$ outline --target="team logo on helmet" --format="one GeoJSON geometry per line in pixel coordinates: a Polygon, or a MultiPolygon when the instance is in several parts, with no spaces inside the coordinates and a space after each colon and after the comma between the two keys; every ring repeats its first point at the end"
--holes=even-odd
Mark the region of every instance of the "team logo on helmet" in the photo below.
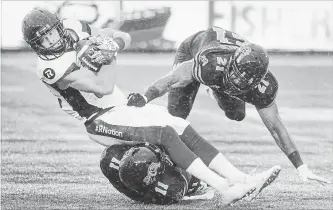
{"type": "Polygon", "coordinates": [[[158,172],[157,170],[158,170],[161,165],[160,161],[159,163],[157,163],[154,162],[150,164],[147,171],[147,175],[143,180],[143,182],[147,185],[153,184],[156,180],[156,176],[158,172]]]}

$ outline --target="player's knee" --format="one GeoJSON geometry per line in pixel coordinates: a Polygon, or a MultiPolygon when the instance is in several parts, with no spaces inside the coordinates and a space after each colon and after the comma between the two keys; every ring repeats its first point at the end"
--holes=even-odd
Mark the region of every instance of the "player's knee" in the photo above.
{"type": "Polygon", "coordinates": [[[168,137],[170,138],[174,136],[178,136],[178,134],[174,128],[168,125],[167,125],[163,127],[162,130],[162,137],[168,137]]]}
{"type": "Polygon", "coordinates": [[[229,119],[237,121],[240,121],[244,120],[245,116],[245,112],[239,111],[228,111],[230,112],[225,112],[225,114],[229,119]]]}
{"type": "Polygon", "coordinates": [[[171,151],[175,150],[177,146],[181,140],[179,138],[177,131],[172,127],[167,125],[162,128],[160,143],[160,145],[164,147],[168,152],[171,151]]]}

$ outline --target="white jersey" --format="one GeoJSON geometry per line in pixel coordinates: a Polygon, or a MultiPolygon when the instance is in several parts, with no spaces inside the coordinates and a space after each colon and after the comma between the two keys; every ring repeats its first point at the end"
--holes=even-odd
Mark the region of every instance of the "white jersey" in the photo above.
{"type": "MultiPolygon", "coordinates": [[[[84,121],[93,113],[102,108],[126,104],[127,102],[126,97],[117,86],[114,87],[114,91],[111,95],[106,95],[101,98],[96,97],[95,94],[81,91],[71,87],[64,90],[60,89],[54,84],[68,72],[79,69],[75,63],[76,61],[76,52],[74,51],[64,53],[61,57],[48,61],[38,58],[37,70],[37,74],[42,82],[48,87],[51,92],[57,99],[62,110],[63,110],[70,115],[80,120],[84,121]]],[[[75,20],[67,19],[63,21],[64,27],[74,30],[81,40],[89,36],[91,32],[89,26],[85,23],[75,20]]]]}

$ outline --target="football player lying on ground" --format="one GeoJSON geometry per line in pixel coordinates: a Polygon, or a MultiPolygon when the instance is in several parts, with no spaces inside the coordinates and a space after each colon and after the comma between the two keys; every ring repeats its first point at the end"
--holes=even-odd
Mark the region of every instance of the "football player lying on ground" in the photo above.
{"type": "Polygon", "coordinates": [[[117,144],[107,147],[103,152],[101,156],[100,165],[102,171],[105,177],[109,180],[113,187],[126,196],[136,201],[142,202],[146,204],[156,204],[163,205],[176,203],[182,200],[187,200],[212,199],[215,193],[198,179],[175,165],[171,160],[162,147],[147,143],[140,143],[135,145],[117,144]]]}
{"type": "MultiPolygon", "coordinates": [[[[201,84],[208,86],[210,92],[217,101],[220,108],[224,111],[226,116],[231,120],[242,121],[245,116],[245,102],[255,106],[261,118],[277,144],[289,159],[296,169],[302,181],[312,180],[317,181],[321,184],[331,183],[329,181],[312,173],[308,168],[307,164],[304,164],[296,147],[289,135],[280,118],[275,100],[278,89],[278,83],[272,73],[268,70],[269,58],[267,52],[260,46],[249,42],[235,33],[218,27],[213,27],[203,31],[199,31],[182,42],[175,55],[173,70],[153,83],[144,94],[132,93],[128,96],[129,100],[127,105],[141,107],[152,100],[169,92],[168,99],[168,110],[171,115],[186,119],[191,111],[196,95],[201,84]]],[[[243,173],[235,169],[231,171],[227,170],[221,175],[227,178],[237,175],[243,176],[243,173]]]]}
{"type": "Polygon", "coordinates": [[[221,193],[223,203],[230,204],[235,202],[250,194],[254,197],[275,179],[280,171],[280,166],[274,167],[264,173],[252,177],[242,173],[242,176],[230,177],[231,183],[218,174],[224,174],[226,170],[238,171],[220,152],[201,137],[190,125],[186,120],[170,115],[164,107],[153,105],[149,105],[140,109],[124,105],[123,95],[120,90],[115,88],[116,66],[116,53],[129,45],[130,37],[125,33],[111,29],[97,29],[85,23],[73,20],[60,20],[54,15],[44,10],[34,9],[22,21],[22,31],[25,40],[39,56],[37,72],[41,80],[57,99],[62,110],[83,122],[90,138],[99,143],[106,146],[116,144],[132,144],[138,142],[147,142],[163,146],[176,165],[214,188],[221,193]],[[77,53],[76,47],[81,39],[88,39],[91,46],[85,46],[77,53]],[[78,60],[76,53],[82,55],[78,60]]]}

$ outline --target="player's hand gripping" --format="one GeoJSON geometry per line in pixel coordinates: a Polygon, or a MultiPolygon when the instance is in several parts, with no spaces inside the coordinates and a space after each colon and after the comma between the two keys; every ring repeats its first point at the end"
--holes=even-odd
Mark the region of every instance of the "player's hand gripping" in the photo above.
{"type": "Polygon", "coordinates": [[[92,62],[95,62],[101,64],[101,65],[106,64],[110,64],[119,49],[119,47],[117,43],[110,37],[98,35],[99,36],[93,36],[89,37],[89,43],[97,45],[98,46],[94,47],[92,52],[91,53],[92,62]]]}
{"type": "Polygon", "coordinates": [[[311,181],[317,181],[321,184],[323,185],[327,184],[331,184],[331,182],[319,176],[314,174],[313,172],[309,170],[307,164],[300,165],[297,169],[298,174],[302,181],[306,182],[310,180],[311,181]]]}
{"type": "Polygon", "coordinates": [[[90,56],[92,60],[91,61],[95,63],[97,63],[101,65],[105,64],[109,64],[112,60],[112,57],[115,55],[112,53],[107,52],[103,52],[97,47],[95,47],[90,50],[89,55],[90,56]]]}
{"type": "Polygon", "coordinates": [[[127,98],[128,100],[128,101],[127,105],[130,106],[141,107],[145,106],[148,100],[147,99],[144,95],[142,95],[139,93],[130,93],[127,98]]]}

